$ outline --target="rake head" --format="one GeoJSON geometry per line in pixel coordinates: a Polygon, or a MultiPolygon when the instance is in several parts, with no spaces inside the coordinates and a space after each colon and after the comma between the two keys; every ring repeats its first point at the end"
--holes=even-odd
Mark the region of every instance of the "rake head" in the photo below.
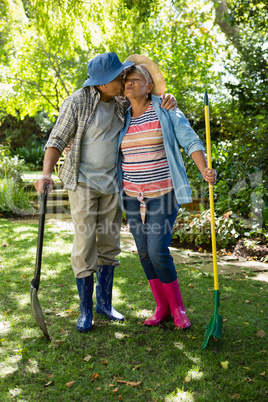
{"type": "Polygon", "coordinates": [[[209,323],[206,327],[206,329],[204,337],[205,339],[202,345],[202,349],[205,349],[208,343],[211,336],[213,336],[219,339],[221,338],[222,334],[222,328],[223,320],[222,316],[218,314],[218,308],[220,304],[220,292],[217,290],[214,291],[215,306],[215,310],[213,315],[209,323]]]}

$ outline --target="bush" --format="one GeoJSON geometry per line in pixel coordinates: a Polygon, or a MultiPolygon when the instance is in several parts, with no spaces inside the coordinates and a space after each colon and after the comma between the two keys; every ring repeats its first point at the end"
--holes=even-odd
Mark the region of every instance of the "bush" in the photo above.
{"type": "Polygon", "coordinates": [[[23,159],[27,164],[29,168],[34,170],[42,167],[43,165],[44,153],[44,146],[33,143],[31,147],[21,147],[14,149],[16,150],[11,150],[11,154],[19,157],[23,159]]]}
{"type": "Polygon", "coordinates": [[[20,159],[16,156],[12,157],[5,156],[1,158],[0,159],[0,177],[3,178],[12,178],[16,181],[20,180],[21,173],[26,170],[28,169],[25,165],[24,160],[20,159]]]}
{"type": "MultiPolygon", "coordinates": [[[[231,141],[227,140],[216,143],[212,142],[212,165],[217,171],[218,179],[217,183],[214,187],[215,211],[219,216],[231,211],[235,214],[238,221],[242,220],[252,224],[252,230],[256,230],[256,224],[259,230],[267,227],[267,216],[268,198],[267,196],[268,192],[267,181],[263,165],[253,165],[246,145],[235,139],[231,141]]],[[[198,170],[193,161],[183,154],[184,162],[194,198],[208,198],[208,185],[198,174],[198,170]]]]}
{"type": "Polygon", "coordinates": [[[9,154],[9,150],[5,147],[2,146],[0,150],[0,213],[7,215],[17,214],[20,215],[25,215],[32,214],[34,211],[30,204],[30,197],[25,188],[21,183],[21,173],[28,169],[23,160],[18,158],[18,156],[10,157],[12,156],[6,156],[9,154]]]}
{"type": "Polygon", "coordinates": [[[202,177],[196,165],[192,159],[188,155],[187,156],[183,150],[181,150],[184,163],[188,179],[191,189],[193,198],[199,198],[201,199],[208,198],[209,195],[208,184],[202,177]]]}
{"type": "Polygon", "coordinates": [[[26,192],[24,187],[17,182],[11,179],[0,179],[0,210],[1,214],[8,215],[16,214],[19,215],[30,215],[34,213],[34,209],[30,204],[30,195],[26,192]]]}
{"type": "MultiPolygon", "coordinates": [[[[186,242],[193,243],[197,246],[202,244],[211,242],[211,229],[210,210],[207,210],[199,214],[193,214],[183,208],[179,210],[173,230],[173,239],[179,238],[180,242],[186,242]]],[[[243,229],[232,216],[232,212],[229,212],[221,216],[215,216],[215,220],[216,242],[221,248],[225,248],[228,244],[235,244],[237,240],[243,232],[243,229]]]]}

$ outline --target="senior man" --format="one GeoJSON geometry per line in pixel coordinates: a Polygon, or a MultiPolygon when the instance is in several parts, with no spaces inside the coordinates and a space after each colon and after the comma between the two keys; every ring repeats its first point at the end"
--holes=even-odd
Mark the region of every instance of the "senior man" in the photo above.
{"type": "MultiPolygon", "coordinates": [[[[116,151],[119,132],[124,125],[125,113],[129,105],[127,100],[120,97],[123,93],[124,70],[134,64],[128,61],[121,63],[116,53],[109,52],[97,56],[87,64],[88,76],[82,88],[76,91],[63,102],[57,120],[46,145],[42,176],[35,183],[35,187],[38,192],[42,193],[47,184],[52,191],[54,183],[51,177],[54,167],[63,151],[71,141],[72,145],[58,176],[68,190],[72,218],[74,225],[74,239],[71,260],[80,299],[80,308],[81,312],[75,328],[80,332],[88,332],[92,329],[93,307],[92,297],[94,284],[93,273],[97,272],[96,293],[96,311],[111,320],[124,321],[124,316],[112,307],[112,291],[115,266],[119,266],[119,260],[115,258],[120,252],[121,209],[120,204],[116,165],[116,151]]],[[[174,106],[174,98],[165,97],[162,106],[168,109],[174,106]]]]}

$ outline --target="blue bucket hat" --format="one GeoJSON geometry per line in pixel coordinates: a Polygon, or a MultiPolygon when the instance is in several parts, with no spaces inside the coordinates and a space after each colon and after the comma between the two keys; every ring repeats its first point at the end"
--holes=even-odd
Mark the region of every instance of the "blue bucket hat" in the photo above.
{"type": "Polygon", "coordinates": [[[128,61],[121,63],[117,55],[112,52],[97,55],[94,59],[90,60],[87,66],[88,76],[87,80],[84,82],[83,86],[89,86],[102,85],[107,84],[114,80],[119,74],[127,68],[133,65],[135,63],[128,61]]]}

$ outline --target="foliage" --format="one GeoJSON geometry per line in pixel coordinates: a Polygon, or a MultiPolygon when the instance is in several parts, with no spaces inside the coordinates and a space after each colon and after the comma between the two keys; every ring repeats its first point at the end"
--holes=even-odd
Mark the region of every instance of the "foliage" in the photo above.
{"type": "Polygon", "coordinates": [[[238,140],[233,141],[222,141],[212,147],[213,167],[217,170],[218,178],[217,186],[214,186],[215,204],[215,209],[218,214],[223,214],[230,210],[240,219],[248,220],[248,224],[256,225],[260,228],[265,227],[264,218],[264,211],[268,203],[267,193],[268,189],[268,183],[266,179],[266,168],[261,164],[265,161],[258,157],[258,153],[252,153],[251,148],[249,148],[238,140]]]}
{"type": "Polygon", "coordinates": [[[17,155],[13,157],[3,156],[5,157],[0,157],[0,178],[11,178],[16,181],[20,181],[20,176],[23,171],[27,170],[27,167],[26,167],[23,159],[19,159],[17,155]]]}
{"type": "Polygon", "coordinates": [[[13,155],[17,155],[18,157],[23,159],[27,165],[27,166],[33,170],[40,168],[43,166],[44,153],[44,146],[33,143],[31,147],[23,147],[17,148],[11,152],[13,155]]]}
{"type": "Polygon", "coordinates": [[[255,0],[251,1],[237,0],[230,0],[228,1],[230,12],[230,19],[232,24],[236,23],[239,27],[240,26],[246,23],[253,29],[258,30],[266,30],[266,19],[268,11],[268,5],[266,1],[259,1],[255,0]]]}
{"type": "Polygon", "coordinates": [[[208,193],[208,186],[207,182],[205,182],[192,158],[185,154],[185,153],[182,149],[182,154],[185,167],[188,179],[191,189],[193,198],[207,199],[209,194],[208,193]]]}
{"type": "MultiPolygon", "coordinates": [[[[267,220],[265,213],[268,203],[268,183],[266,179],[266,171],[262,165],[256,154],[250,154],[251,152],[246,145],[237,140],[232,141],[226,140],[227,141],[212,142],[212,156],[213,166],[217,171],[218,182],[214,187],[215,210],[218,215],[222,215],[231,210],[238,221],[240,221],[245,226],[255,230],[266,226],[267,220]],[[252,162],[256,157],[256,163],[252,162]],[[258,163],[259,168],[255,167],[258,163]]],[[[208,198],[208,185],[200,176],[197,168],[192,159],[187,156],[183,153],[184,161],[192,192],[194,198],[199,198],[203,199],[208,198]]]]}
{"type": "Polygon", "coordinates": [[[7,147],[1,146],[0,149],[0,213],[5,216],[14,214],[21,215],[27,215],[33,213],[33,209],[30,204],[30,196],[24,187],[21,183],[21,174],[27,170],[27,167],[23,159],[20,159],[16,154],[14,157],[5,155],[10,155],[10,151],[7,147]]]}
{"type": "Polygon", "coordinates": [[[18,112],[17,116],[8,115],[4,115],[1,121],[0,126],[0,140],[2,144],[8,144],[11,149],[24,146],[26,147],[31,146],[34,141],[40,144],[45,142],[54,124],[49,120],[45,113],[39,113],[33,117],[25,116],[25,118],[21,119],[18,112]]]}
{"type": "MultiPolygon", "coordinates": [[[[2,0],[0,12],[0,63],[1,67],[0,96],[1,122],[6,113],[22,120],[32,116],[44,114],[54,121],[63,100],[72,92],[81,87],[86,77],[86,65],[89,59],[102,52],[115,51],[122,61],[131,53],[144,53],[158,63],[165,77],[167,92],[175,95],[179,105],[201,138],[205,140],[203,104],[203,94],[206,88],[209,94],[213,163],[218,172],[218,184],[215,188],[217,213],[221,215],[230,210],[245,219],[249,219],[249,214],[256,216],[259,226],[266,225],[264,212],[268,204],[268,170],[267,102],[268,94],[267,61],[268,57],[266,21],[267,5],[265,1],[219,0],[204,1],[200,0],[173,0],[169,2],[142,0],[108,0],[89,2],[74,0],[28,0],[12,2],[8,0],[2,0]]],[[[207,189],[190,159],[184,158],[194,197],[207,197],[207,189]]],[[[6,132],[13,147],[29,146],[23,142],[28,138],[31,144],[33,132],[23,132],[12,127],[6,132]]]]}
{"type": "MultiPolygon", "coordinates": [[[[184,208],[179,210],[173,230],[173,238],[179,238],[180,242],[185,242],[194,243],[196,246],[211,242],[211,227],[210,210],[203,211],[199,214],[193,214],[185,209],[184,208]]],[[[242,232],[242,228],[240,226],[232,216],[232,211],[221,216],[215,216],[215,222],[216,242],[221,248],[225,248],[229,244],[235,244],[242,232]]]]}
{"type": "Polygon", "coordinates": [[[144,319],[155,311],[155,304],[137,254],[123,251],[120,255],[121,266],[115,272],[113,291],[113,306],[126,316],[125,323],[110,322],[94,312],[94,329],[88,334],[79,334],[74,327],[79,314],[79,300],[70,262],[70,244],[73,239],[72,233],[60,230],[53,225],[46,225],[45,230],[41,278],[38,296],[52,341],[47,342],[33,317],[30,303],[29,288],[34,272],[38,225],[17,221],[0,221],[1,265],[0,272],[0,296],[1,344],[0,397],[2,401],[20,400],[31,401],[111,401],[115,400],[148,402],[155,401],[189,400],[199,402],[216,400],[222,402],[233,400],[250,401],[263,401],[267,399],[267,381],[265,372],[267,359],[267,340],[264,334],[264,312],[267,305],[267,286],[262,282],[246,278],[246,273],[226,275],[219,275],[221,302],[219,312],[224,318],[222,339],[216,343],[212,338],[205,352],[201,350],[204,332],[213,312],[213,277],[208,273],[197,269],[195,265],[176,264],[181,291],[187,312],[193,325],[186,331],[175,331],[172,320],[150,329],[143,325],[144,319]],[[228,361],[228,369],[222,368],[222,363],[228,361]]]}
{"type": "Polygon", "coordinates": [[[3,66],[2,75],[2,99],[0,94],[0,104],[8,113],[15,114],[19,111],[22,118],[28,114],[33,115],[43,109],[51,116],[56,115],[64,98],[82,85],[86,76],[86,62],[96,54],[108,51],[115,51],[123,61],[130,53],[144,53],[158,62],[166,77],[168,90],[174,93],[185,107],[193,103],[196,96],[195,91],[202,92],[212,79],[216,81],[216,74],[209,70],[214,60],[217,49],[214,45],[217,37],[205,29],[206,15],[200,4],[189,12],[187,4],[183,2],[176,11],[171,5],[164,5],[161,1],[151,2],[147,0],[140,2],[120,0],[113,1],[109,0],[90,2],[83,2],[72,0],[65,0],[60,2],[35,0],[24,2],[18,1],[14,7],[6,0],[3,12],[5,18],[2,23],[2,36],[4,51],[0,60],[3,66]]]}
{"type": "Polygon", "coordinates": [[[22,216],[23,215],[31,215],[34,211],[30,204],[30,196],[25,190],[23,186],[17,182],[9,178],[7,179],[0,179],[0,211],[1,215],[13,215],[13,214],[22,216]]]}

